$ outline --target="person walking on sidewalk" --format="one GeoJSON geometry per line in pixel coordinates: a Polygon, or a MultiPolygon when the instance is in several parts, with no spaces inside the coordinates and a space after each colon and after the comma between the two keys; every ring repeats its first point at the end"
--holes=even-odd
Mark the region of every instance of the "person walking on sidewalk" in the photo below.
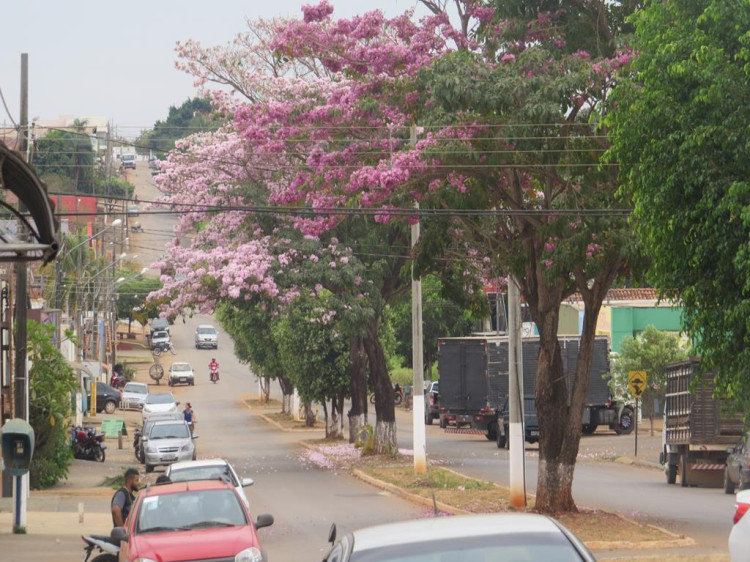
{"type": "Polygon", "coordinates": [[[111,510],[114,527],[123,527],[130,511],[132,504],[135,499],[134,492],[138,490],[139,484],[139,471],[134,468],[128,468],[124,475],[124,486],[117,491],[114,495],[111,502],[111,510]]]}
{"type": "Polygon", "coordinates": [[[195,414],[192,408],[190,403],[187,403],[185,408],[182,413],[184,420],[188,423],[191,435],[193,435],[194,423],[196,420],[195,414]]]}

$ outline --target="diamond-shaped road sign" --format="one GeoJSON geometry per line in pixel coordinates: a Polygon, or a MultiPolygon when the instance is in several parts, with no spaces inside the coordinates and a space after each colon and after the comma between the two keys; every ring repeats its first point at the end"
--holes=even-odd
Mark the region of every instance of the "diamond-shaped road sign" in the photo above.
{"type": "Polygon", "coordinates": [[[638,398],[645,392],[647,384],[647,375],[646,371],[630,371],[628,374],[628,387],[630,392],[637,398],[638,398]]]}

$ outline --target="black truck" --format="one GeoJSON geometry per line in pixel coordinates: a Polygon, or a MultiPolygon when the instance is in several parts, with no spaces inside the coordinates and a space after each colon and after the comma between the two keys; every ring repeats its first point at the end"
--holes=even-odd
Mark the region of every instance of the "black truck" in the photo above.
{"type": "MultiPolygon", "coordinates": [[[[498,419],[502,414],[508,391],[508,339],[506,335],[453,338],[441,338],[438,343],[438,368],[440,380],[440,426],[444,428],[451,426],[459,427],[466,426],[472,429],[485,431],[488,440],[497,440],[498,419]]],[[[634,419],[633,409],[630,405],[613,402],[610,398],[610,389],[603,375],[609,372],[609,339],[604,336],[596,336],[586,404],[582,420],[584,433],[591,434],[601,425],[608,426],[619,434],[626,434],[632,432],[634,419]]],[[[525,394],[534,394],[538,361],[539,337],[523,338],[523,382],[525,394]]],[[[579,336],[559,336],[565,375],[571,389],[576,367],[579,345],[579,336]]]]}

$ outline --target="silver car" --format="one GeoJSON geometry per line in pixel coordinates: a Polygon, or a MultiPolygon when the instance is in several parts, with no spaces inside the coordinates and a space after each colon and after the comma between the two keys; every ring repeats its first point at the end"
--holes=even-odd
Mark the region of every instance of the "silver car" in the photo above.
{"type": "Polygon", "coordinates": [[[128,382],[123,389],[121,401],[121,408],[126,409],[142,409],[149,391],[148,384],[136,382],[128,382]]]}
{"type": "Polygon", "coordinates": [[[210,325],[199,325],[196,330],[195,335],[195,348],[198,349],[202,348],[217,349],[218,347],[218,332],[214,326],[210,325]]]}
{"type": "Polygon", "coordinates": [[[144,441],[144,461],[146,473],[152,472],[155,466],[165,466],[176,462],[196,459],[196,448],[193,440],[199,436],[191,434],[188,424],[184,421],[174,420],[170,421],[161,421],[153,423],[144,441]]]}
{"type": "MultiPolygon", "coordinates": [[[[595,558],[583,543],[568,530],[554,519],[540,515],[524,513],[501,513],[501,514],[441,517],[401,522],[362,529],[348,534],[335,544],[323,561],[347,562],[353,560],[415,562],[429,560],[458,560],[468,562],[494,560],[533,560],[563,562],[594,562],[595,558]]],[[[335,542],[336,529],[334,524],[328,540],[335,542]]]]}

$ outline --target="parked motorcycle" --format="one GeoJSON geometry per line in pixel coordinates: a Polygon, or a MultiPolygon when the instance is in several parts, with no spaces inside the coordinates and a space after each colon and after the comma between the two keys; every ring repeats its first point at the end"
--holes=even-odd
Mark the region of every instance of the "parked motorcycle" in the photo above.
{"type": "MultiPolygon", "coordinates": [[[[398,389],[394,388],[394,405],[399,405],[403,402],[404,393],[402,389],[398,388],[398,389]]],[[[370,403],[375,405],[375,395],[374,393],[370,395],[370,403]]]]}
{"type": "Polygon", "coordinates": [[[135,429],[134,436],[133,445],[136,459],[140,462],[143,463],[142,449],[141,445],[142,429],[135,429]]]}
{"type": "Polygon", "coordinates": [[[86,460],[93,460],[99,462],[104,462],[106,445],[103,441],[105,436],[102,434],[96,434],[96,430],[92,428],[75,427],[73,430],[72,445],[74,458],[86,460]]]}
{"type": "Polygon", "coordinates": [[[166,352],[169,351],[174,355],[176,354],[176,349],[172,343],[161,343],[154,346],[152,350],[152,354],[157,357],[166,352]]]}
{"type": "Polygon", "coordinates": [[[114,371],[110,379],[110,386],[118,389],[123,388],[127,382],[129,381],[119,373],[114,371]]]}
{"type": "Polygon", "coordinates": [[[120,541],[112,538],[106,535],[83,535],[82,538],[86,545],[84,548],[84,555],[83,562],[87,562],[96,548],[99,553],[91,562],[117,562],[119,558],[120,545],[120,541]]]}
{"type": "Polygon", "coordinates": [[[210,370],[210,380],[213,384],[214,383],[218,382],[219,378],[219,374],[218,367],[211,367],[210,370]]]}

